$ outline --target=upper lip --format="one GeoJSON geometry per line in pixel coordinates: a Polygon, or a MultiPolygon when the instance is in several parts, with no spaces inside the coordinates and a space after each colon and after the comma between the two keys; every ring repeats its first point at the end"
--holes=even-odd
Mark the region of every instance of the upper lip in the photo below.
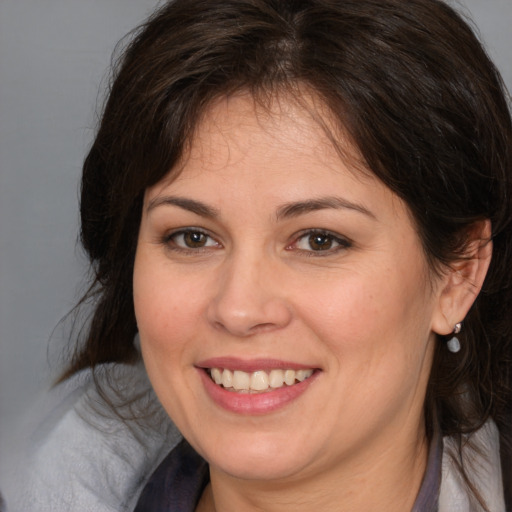
{"type": "Polygon", "coordinates": [[[214,368],[220,368],[234,371],[235,370],[239,370],[251,373],[256,371],[265,370],[269,371],[273,369],[290,369],[294,370],[307,369],[315,369],[316,365],[301,364],[296,362],[280,360],[271,358],[241,359],[229,356],[227,357],[216,357],[207,359],[196,363],[196,367],[207,369],[214,368]]]}

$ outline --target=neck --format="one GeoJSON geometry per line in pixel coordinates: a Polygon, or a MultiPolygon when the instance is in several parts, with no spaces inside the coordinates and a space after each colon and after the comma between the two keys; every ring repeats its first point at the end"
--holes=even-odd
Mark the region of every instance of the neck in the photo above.
{"type": "Polygon", "coordinates": [[[345,461],[318,473],[318,476],[304,475],[291,477],[278,481],[249,481],[233,477],[216,468],[210,468],[211,483],[204,492],[196,512],[234,512],[242,510],[249,512],[285,512],[289,511],[300,512],[319,510],[326,512],[338,512],[343,509],[353,512],[366,512],[370,510],[378,510],[382,512],[412,509],[422,481],[427,462],[428,446],[423,430],[422,435],[407,446],[397,446],[396,442],[391,444],[389,449],[382,452],[371,451],[379,454],[366,461],[345,461]]]}

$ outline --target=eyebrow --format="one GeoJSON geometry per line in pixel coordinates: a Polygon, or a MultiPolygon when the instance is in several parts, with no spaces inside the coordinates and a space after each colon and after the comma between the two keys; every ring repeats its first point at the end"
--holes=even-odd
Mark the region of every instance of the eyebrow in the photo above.
{"type": "Polygon", "coordinates": [[[369,210],[361,204],[346,200],[346,199],[334,196],[329,196],[310,200],[288,203],[278,208],[276,216],[278,220],[286,218],[291,218],[312,212],[324,209],[346,209],[353,210],[368,216],[374,219],[376,219],[375,215],[369,210]]]}
{"type": "Polygon", "coordinates": [[[219,210],[199,201],[187,198],[172,196],[160,196],[150,201],[147,208],[147,213],[156,208],[163,205],[169,205],[178,207],[196,214],[203,217],[212,218],[217,218],[219,215],[219,210]]]}
{"type": "MultiPolygon", "coordinates": [[[[328,196],[309,200],[286,203],[278,208],[276,214],[276,219],[279,220],[295,217],[323,209],[347,209],[356,211],[375,219],[375,215],[363,205],[335,196],[328,196]]],[[[187,198],[175,196],[160,196],[150,201],[147,208],[147,213],[156,208],[163,205],[169,205],[178,207],[196,214],[203,217],[212,218],[217,218],[221,215],[219,210],[204,203],[199,201],[187,198]]]]}

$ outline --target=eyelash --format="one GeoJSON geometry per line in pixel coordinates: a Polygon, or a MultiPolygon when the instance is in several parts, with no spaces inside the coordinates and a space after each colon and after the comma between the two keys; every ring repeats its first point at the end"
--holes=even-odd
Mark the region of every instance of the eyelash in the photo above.
{"type": "Polygon", "coordinates": [[[320,250],[311,250],[295,248],[307,257],[324,257],[335,254],[341,251],[348,249],[352,246],[352,242],[347,239],[337,234],[327,230],[317,229],[311,229],[299,233],[293,242],[287,246],[287,249],[292,249],[302,240],[308,238],[310,239],[315,236],[324,237],[337,245],[333,248],[329,247],[328,249],[320,250]]]}
{"type": "Polygon", "coordinates": [[[191,227],[166,234],[162,239],[162,243],[168,248],[173,251],[188,254],[196,254],[201,253],[212,248],[218,248],[222,246],[217,242],[213,245],[208,245],[197,247],[187,247],[178,245],[175,240],[180,236],[193,235],[198,234],[203,236],[210,240],[215,241],[213,237],[207,232],[199,228],[195,228],[191,227]]]}
{"type": "MultiPolygon", "coordinates": [[[[328,230],[316,229],[310,229],[297,234],[292,243],[286,246],[286,250],[295,250],[308,257],[324,257],[334,254],[352,247],[352,242],[345,238],[328,230]],[[315,250],[301,249],[296,247],[299,242],[309,237],[310,239],[315,236],[322,237],[337,245],[333,248],[315,250]]],[[[166,234],[161,241],[166,247],[173,251],[185,254],[196,254],[211,250],[212,248],[217,249],[223,246],[218,242],[207,232],[202,229],[191,227],[166,234]],[[197,235],[206,236],[207,242],[211,240],[214,244],[195,247],[189,247],[177,244],[176,239],[181,236],[192,235],[197,235]]]]}

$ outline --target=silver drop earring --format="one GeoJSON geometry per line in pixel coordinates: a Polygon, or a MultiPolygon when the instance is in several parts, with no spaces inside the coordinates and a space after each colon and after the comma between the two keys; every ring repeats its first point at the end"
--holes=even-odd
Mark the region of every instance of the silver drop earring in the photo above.
{"type": "Polygon", "coordinates": [[[453,332],[453,337],[447,341],[447,347],[449,351],[453,353],[457,353],[460,351],[461,347],[460,342],[457,336],[456,335],[460,333],[461,329],[461,323],[457,323],[454,327],[453,332]]]}

